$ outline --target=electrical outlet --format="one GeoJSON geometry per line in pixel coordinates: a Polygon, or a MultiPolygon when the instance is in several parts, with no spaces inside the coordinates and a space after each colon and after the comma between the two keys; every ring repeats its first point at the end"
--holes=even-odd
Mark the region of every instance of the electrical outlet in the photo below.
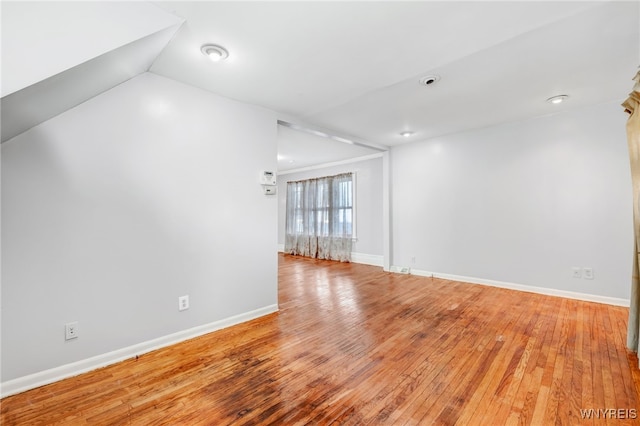
{"type": "Polygon", "coordinates": [[[190,296],[186,295],[178,298],[178,307],[179,311],[181,311],[189,309],[189,297],[190,296]]]}
{"type": "Polygon", "coordinates": [[[586,267],[584,268],[583,269],[583,275],[584,279],[594,280],[593,269],[590,267],[586,267]]]}
{"type": "Polygon", "coordinates": [[[572,270],[572,274],[573,278],[582,278],[582,269],[579,267],[573,267],[572,270]]]}
{"type": "Polygon", "coordinates": [[[66,324],[65,325],[65,340],[69,340],[74,339],[78,337],[78,322],[71,322],[66,324]]]}

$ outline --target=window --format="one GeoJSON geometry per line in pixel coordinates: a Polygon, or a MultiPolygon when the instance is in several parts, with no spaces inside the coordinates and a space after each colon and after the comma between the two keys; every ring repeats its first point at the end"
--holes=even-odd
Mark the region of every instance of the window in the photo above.
{"type": "Polygon", "coordinates": [[[287,186],[287,204],[285,252],[319,258],[346,261],[350,261],[352,241],[355,235],[355,185],[353,172],[339,175],[293,182],[289,182],[287,186]]]}

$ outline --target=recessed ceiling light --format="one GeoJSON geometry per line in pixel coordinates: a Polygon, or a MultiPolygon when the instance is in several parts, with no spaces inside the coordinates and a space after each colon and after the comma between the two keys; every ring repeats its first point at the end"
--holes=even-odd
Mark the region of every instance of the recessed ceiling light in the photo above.
{"type": "Polygon", "coordinates": [[[407,138],[413,135],[414,133],[415,132],[408,131],[404,131],[400,133],[400,135],[406,138],[407,138]]]}
{"type": "Polygon", "coordinates": [[[556,95],[558,96],[554,96],[547,99],[547,102],[554,104],[559,104],[565,101],[569,96],[567,95],[556,95]]]}
{"type": "Polygon", "coordinates": [[[223,47],[218,45],[212,44],[206,44],[201,47],[201,52],[211,60],[215,62],[221,61],[227,58],[229,55],[228,51],[223,47]]]}
{"type": "Polygon", "coordinates": [[[428,75],[423,77],[419,80],[419,84],[426,86],[430,86],[434,84],[441,79],[439,75],[428,75]]]}

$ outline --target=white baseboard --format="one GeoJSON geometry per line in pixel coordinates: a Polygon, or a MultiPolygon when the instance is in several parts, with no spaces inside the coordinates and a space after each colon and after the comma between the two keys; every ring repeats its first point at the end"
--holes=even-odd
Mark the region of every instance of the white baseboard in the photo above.
{"type": "Polygon", "coordinates": [[[278,311],[278,306],[274,304],[248,312],[230,317],[154,339],[110,352],[22,377],[0,383],[0,396],[4,397],[22,392],[103,367],[146,353],[181,342],[224,328],[239,324],[278,311]]]}
{"type": "MultiPolygon", "coordinates": [[[[626,307],[630,307],[630,300],[590,294],[574,292],[563,290],[533,286],[471,277],[448,274],[439,273],[421,270],[411,269],[410,273],[418,276],[439,278],[454,281],[491,286],[496,287],[516,290],[566,298],[584,301],[593,302],[626,307]]],[[[391,272],[399,272],[403,267],[395,266],[391,266],[391,272]]]]}
{"type": "Polygon", "coordinates": [[[356,263],[369,265],[383,267],[383,255],[375,255],[360,253],[352,252],[352,262],[356,263]]]}

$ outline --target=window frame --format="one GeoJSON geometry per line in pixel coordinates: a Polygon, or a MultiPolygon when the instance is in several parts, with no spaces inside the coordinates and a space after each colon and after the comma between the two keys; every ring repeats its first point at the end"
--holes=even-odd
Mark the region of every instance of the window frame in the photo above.
{"type": "MultiPolygon", "coordinates": [[[[339,210],[351,210],[351,240],[355,242],[357,239],[357,171],[348,171],[339,173],[337,174],[347,173],[351,173],[351,178],[350,182],[351,186],[351,202],[349,207],[340,207],[339,210]]],[[[299,196],[297,198],[298,203],[295,207],[295,227],[298,232],[302,232],[301,226],[304,221],[303,217],[305,213],[302,205],[299,202],[303,198],[299,196]]],[[[318,223],[317,215],[319,211],[328,211],[329,207],[316,207],[312,209],[315,223],[318,223]]],[[[321,177],[311,177],[303,180],[321,179],[324,177],[320,176],[321,177]]],[[[327,192],[328,188],[324,187],[323,191],[327,192]]],[[[329,217],[326,213],[323,217],[329,217]]],[[[300,188],[296,191],[300,192],[300,188]]]]}

